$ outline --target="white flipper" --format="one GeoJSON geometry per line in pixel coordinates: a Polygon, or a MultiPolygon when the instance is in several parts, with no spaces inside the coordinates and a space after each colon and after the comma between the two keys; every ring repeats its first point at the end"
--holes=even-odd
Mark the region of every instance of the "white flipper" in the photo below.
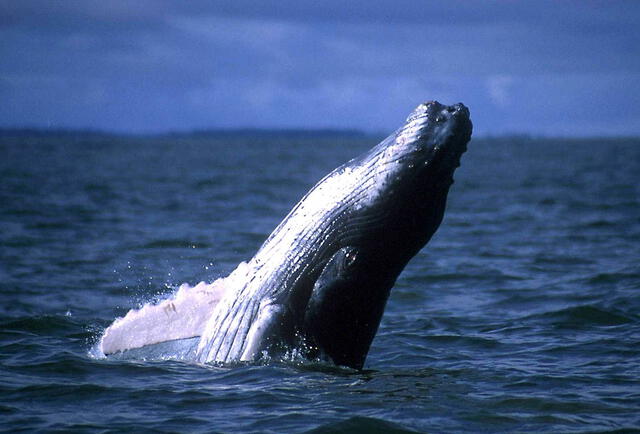
{"type": "Polygon", "coordinates": [[[210,317],[212,312],[226,291],[232,290],[231,282],[246,273],[246,263],[241,263],[231,275],[225,278],[221,278],[209,284],[202,282],[193,287],[184,283],[172,297],[157,304],[146,304],[142,308],[130,311],[122,318],[115,320],[113,324],[106,329],[101,339],[99,349],[106,355],[168,341],[201,336],[210,317]]]}

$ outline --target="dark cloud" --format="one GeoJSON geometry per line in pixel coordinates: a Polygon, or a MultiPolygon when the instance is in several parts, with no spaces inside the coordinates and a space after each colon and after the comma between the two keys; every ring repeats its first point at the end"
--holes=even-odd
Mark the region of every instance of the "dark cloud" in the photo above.
{"type": "Polygon", "coordinates": [[[134,131],[240,126],[277,127],[355,127],[378,131],[392,128],[420,100],[437,98],[447,102],[463,101],[471,106],[477,128],[480,133],[523,132],[551,134],[640,134],[638,101],[640,57],[633,55],[640,42],[640,32],[635,31],[640,2],[524,2],[508,1],[476,2],[460,1],[419,3],[401,0],[380,2],[252,2],[86,1],[23,2],[0,2],[0,99],[0,126],[25,125],[99,128],[134,131]],[[610,105],[627,106],[624,114],[586,108],[610,105]]]}

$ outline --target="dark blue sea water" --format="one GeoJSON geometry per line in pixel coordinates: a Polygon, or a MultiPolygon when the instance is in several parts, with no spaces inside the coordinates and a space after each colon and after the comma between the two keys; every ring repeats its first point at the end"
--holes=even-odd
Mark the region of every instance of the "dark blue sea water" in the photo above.
{"type": "Polygon", "coordinates": [[[363,372],[320,363],[299,361],[207,366],[173,360],[119,360],[94,358],[90,351],[107,325],[130,309],[170,294],[181,283],[209,282],[230,272],[241,260],[247,260],[298,199],[329,170],[376,143],[361,137],[275,137],[172,138],[52,137],[2,139],[0,153],[0,430],[207,432],[404,432],[627,432],[640,427],[640,140],[536,140],[523,138],[472,140],[457,173],[443,224],[429,245],[410,263],[396,284],[363,372]]]}

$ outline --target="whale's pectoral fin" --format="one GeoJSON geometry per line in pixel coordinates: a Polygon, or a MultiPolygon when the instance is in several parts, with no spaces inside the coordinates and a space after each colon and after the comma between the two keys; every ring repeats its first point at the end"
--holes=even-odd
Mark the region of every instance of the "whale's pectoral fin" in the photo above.
{"type": "MultiPolygon", "coordinates": [[[[388,294],[386,289],[382,294],[372,290],[380,287],[380,281],[376,281],[378,275],[369,260],[355,247],[343,247],[334,254],[324,268],[315,284],[306,309],[304,328],[307,338],[335,363],[359,369],[363,366],[369,348],[377,330],[388,294]]],[[[392,281],[387,287],[392,287],[392,281]]]]}
{"type": "Polygon", "coordinates": [[[183,285],[172,297],[157,304],[148,303],[139,309],[133,309],[128,312],[125,317],[117,319],[105,331],[100,341],[99,348],[106,355],[170,341],[176,341],[196,337],[202,334],[211,310],[219,302],[227,287],[221,279],[211,284],[206,284],[202,282],[194,287],[183,285]]]}

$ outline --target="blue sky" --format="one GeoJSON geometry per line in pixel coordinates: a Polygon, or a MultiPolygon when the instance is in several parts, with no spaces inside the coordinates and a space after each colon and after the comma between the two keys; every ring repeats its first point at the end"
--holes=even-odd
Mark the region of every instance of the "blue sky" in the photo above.
{"type": "Polygon", "coordinates": [[[463,102],[470,107],[477,135],[524,133],[535,135],[640,135],[640,2],[632,1],[418,1],[262,1],[206,2],[202,1],[0,0],[0,127],[92,128],[125,132],[148,132],[216,128],[354,128],[381,133],[396,128],[419,102],[432,99],[445,103],[463,102]]]}

